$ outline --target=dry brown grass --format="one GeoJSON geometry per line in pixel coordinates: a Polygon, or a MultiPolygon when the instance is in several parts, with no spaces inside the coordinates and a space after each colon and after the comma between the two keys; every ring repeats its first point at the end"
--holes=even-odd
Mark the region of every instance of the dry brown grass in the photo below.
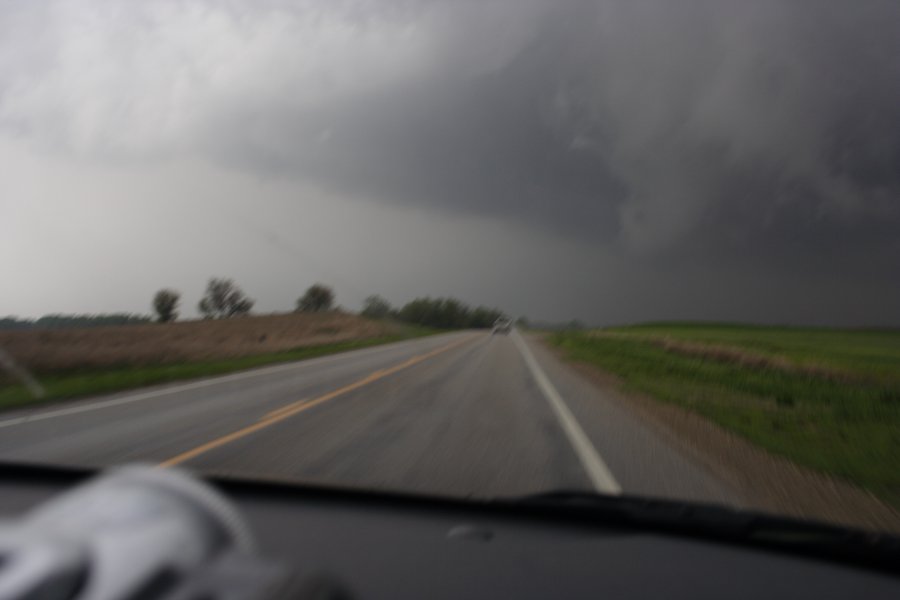
{"type": "Polygon", "coordinates": [[[592,332],[590,336],[632,339],[638,339],[649,342],[666,351],[688,356],[760,370],[775,370],[812,376],[839,382],[851,382],[861,379],[852,374],[823,366],[798,364],[783,356],[775,356],[758,353],[736,346],[680,340],[667,336],[660,336],[624,334],[616,332],[592,332]]]}
{"type": "Polygon", "coordinates": [[[37,373],[76,369],[91,369],[121,366],[150,365],[210,360],[278,352],[296,348],[371,338],[393,333],[391,326],[352,315],[337,312],[318,314],[287,314],[247,317],[222,320],[55,330],[0,332],[0,345],[22,366],[37,373]]]}

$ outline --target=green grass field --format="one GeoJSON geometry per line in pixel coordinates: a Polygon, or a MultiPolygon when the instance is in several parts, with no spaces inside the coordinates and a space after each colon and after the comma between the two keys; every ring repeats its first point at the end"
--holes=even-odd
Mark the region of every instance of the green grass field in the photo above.
{"type": "Polygon", "coordinates": [[[553,333],[550,340],[565,351],[569,358],[595,365],[620,377],[626,390],[636,391],[699,413],[760,446],[797,463],[845,479],[900,507],[900,331],[765,327],[716,324],[660,323],[582,332],[553,333]],[[744,355],[756,360],[748,365],[734,358],[744,355]]]}
{"type": "Polygon", "coordinates": [[[403,333],[331,344],[303,347],[281,352],[211,361],[172,364],[39,374],[38,378],[46,393],[42,399],[35,399],[23,385],[16,384],[0,385],[0,410],[19,407],[27,405],[113,392],[155,384],[223,374],[268,365],[306,359],[379,345],[433,334],[439,331],[426,328],[405,326],[403,333]]]}

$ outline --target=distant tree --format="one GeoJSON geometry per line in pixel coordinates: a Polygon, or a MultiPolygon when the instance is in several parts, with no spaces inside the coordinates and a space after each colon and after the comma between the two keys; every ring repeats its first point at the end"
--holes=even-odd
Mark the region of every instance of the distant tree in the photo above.
{"type": "Polygon", "coordinates": [[[247,314],[252,308],[254,301],[246,297],[244,293],[231,279],[221,278],[211,278],[208,283],[205,295],[198,304],[198,308],[205,318],[225,318],[247,314]]]}
{"type": "Polygon", "coordinates": [[[417,298],[403,306],[398,313],[400,320],[414,324],[447,329],[464,328],[470,325],[471,312],[467,305],[454,298],[441,298],[433,299],[427,298],[417,298]]]}
{"type": "Polygon", "coordinates": [[[504,316],[503,312],[498,309],[496,309],[480,306],[472,311],[468,321],[468,327],[479,328],[490,328],[500,318],[504,316]]]}
{"type": "Polygon", "coordinates": [[[332,289],[322,284],[316,284],[307,289],[304,295],[297,300],[297,312],[319,312],[331,310],[333,308],[335,296],[332,289]]]}
{"type": "Polygon", "coordinates": [[[429,298],[416,298],[403,306],[398,312],[398,317],[403,321],[419,325],[432,325],[434,311],[433,310],[434,301],[429,298]]]}
{"type": "Polygon", "coordinates": [[[383,297],[376,295],[371,295],[364,300],[362,315],[369,318],[379,319],[384,318],[390,315],[392,311],[391,305],[383,297]]]}
{"type": "Polygon", "coordinates": [[[161,289],[155,295],[153,301],[153,307],[159,322],[168,322],[176,320],[178,313],[177,309],[180,298],[180,293],[171,289],[161,289]]]}
{"type": "Polygon", "coordinates": [[[45,315],[36,320],[26,319],[19,320],[14,317],[0,318],[0,330],[19,329],[56,329],[127,325],[151,323],[152,319],[148,316],[128,313],[106,313],[104,314],[53,314],[45,315]]]}
{"type": "Polygon", "coordinates": [[[530,321],[524,316],[520,316],[516,321],[516,325],[520,328],[522,329],[526,329],[530,328],[530,321]]]}
{"type": "Polygon", "coordinates": [[[405,322],[432,327],[446,329],[471,328],[490,328],[497,319],[503,317],[504,313],[498,309],[481,306],[472,309],[464,303],[454,298],[440,298],[434,299],[426,297],[412,300],[395,313],[398,319],[405,322]]]}
{"type": "Polygon", "coordinates": [[[0,318],[0,330],[25,330],[34,328],[35,324],[33,320],[29,319],[20,319],[16,317],[10,316],[8,317],[0,318]]]}

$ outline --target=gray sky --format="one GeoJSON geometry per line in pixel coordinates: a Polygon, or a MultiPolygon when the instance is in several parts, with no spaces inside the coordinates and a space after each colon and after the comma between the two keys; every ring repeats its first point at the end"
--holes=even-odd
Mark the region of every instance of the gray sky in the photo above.
{"type": "Polygon", "coordinates": [[[191,314],[210,275],[234,277],[263,312],[289,309],[305,288],[318,280],[335,286],[340,304],[356,309],[367,294],[378,293],[399,304],[419,295],[450,295],[542,319],[578,319],[597,324],[668,318],[726,319],[805,324],[900,325],[900,4],[895,0],[705,0],[259,1],[56,2],[13,0],[0,3],[0,253],[3,275],[0,315],[38,316],[50,312],[148,311],[152,293],[164,286],[183,291],[183,313],[191,314]]]}

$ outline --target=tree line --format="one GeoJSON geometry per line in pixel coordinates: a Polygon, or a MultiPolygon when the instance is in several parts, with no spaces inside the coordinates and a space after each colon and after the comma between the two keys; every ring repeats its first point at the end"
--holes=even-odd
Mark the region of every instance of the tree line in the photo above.
{"type": "Polygon", "coordinates": [[[479,306],[473,308],[456,298],[432,298],[428,297],[416,298],[396,310],[382,297],[375,295],[366,298],[361,315],[371,318],[392,318],[411,324],[446,329],[477,328],[491,327],[497,319],[504,317],[504,312],[498,309],[479,306]]]}
{"type": "MultiPolygon", "coordinates": [[[[369,318],[380,319],[388,318],[416,325],[446,329],[491,327],[497,319],[506,316],[500,309],[482,306],[472,307],[457,299],[448,297],[436,298],[425,297],[417,298],[396,309],[384,297],[373,295],[365,299],[361,315],[369,318]]],[[[205,295],[197,305],[204,318],[229,318],[248,314],[254,303],[231,279],[214,278],[208,281],[205,295]]],[[[300,312],[321,312],[335,309],[335,293],[329,286],[318,283],[309,287],[304,294],[297,299],[295,311],[300,312]]],[[[164,289],[156,293],[153,304],[159,321],[165,322],[177,319],[180,294],[174,290],[164,289]]]]}
{"type": "MultiPolygon", "coordinates": [[[[204,319],[219,319],[243,316],[249,314],[255,303],[231,278],[212,278],[208,281],[205,293],[196,306],[204,319]]],[[[333,310],[335,297],[332,289],[322,284],[315,284],[307,289],[305,293],[296,302],[296,312],[319,312],[333,310]]],[[[176,320],[179,314],[180,292],[170,288],[164,288],[155,293],[152,304],[158,322],[170,322],[176,320]]]]}
{"type": "Polygon", "coordinates": [[[49,314],[36,319],[21,319],[14,317],[8,317],[0,318],[0,330],[19,330],[75,328],[136,324],[153,322],[149,316],[126,313],[108,313],[106,314],[49,314]]]}
{"type": "MultiPolygon", "coordinates": [[[[482,306],[472,307],[455,298],[417,298],[396,309],[381,296],[373,295],[365,299],[361,315],[369,318],[394,320],[417,325],[446,329],[491,327],[496,320],[505,315],[501,310],[482,306]]],[[[215,277],[208,280],[203,297],[198,302],[197,308],[204,319],[224,319],[248,315],[255,303],[232,279],[215,277]]],[[[21,330],[45,328],[69,328],[148,323],[152,321],[151,317],[127,313],[73,315],[53,314],[36,319],[0,318],[0,330],[21,330]]],[[[322,312],[336,309],[334,289],[318,282],[308,288],[296,301],[295,310],[299,312],[322,312]]],[[[181,292],[170,288],[165,288],[156,292],[151,302],[156,322],[175,322],[180,312],[181,292]]]]}

